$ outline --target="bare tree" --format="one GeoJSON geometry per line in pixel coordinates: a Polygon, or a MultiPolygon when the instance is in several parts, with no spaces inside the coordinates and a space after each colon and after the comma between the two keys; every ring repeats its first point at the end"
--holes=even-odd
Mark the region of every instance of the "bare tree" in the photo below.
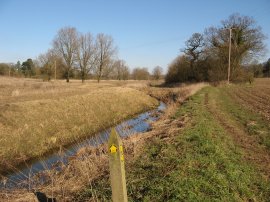
{"type": "Polygon", "coordinates": [[[124,60],[118,60],[114,61],[114,62],[113,66],[115,77],[117,80],[127,80],[129,76],[129,69],[124,60]]]}
{"type": "Polygon", "coordinates": [[[114,55],[116,52],[116,47],[114,46],[112,37],[108,35],[101,33],[102,34],[98,34],[96,38],[96,72],[98,83],[99,83],[103,73],[105,67],[110,64],[111,59],[114,55]]]}
{"type": "Polygon", "coordinates": [[[166,83],[170,83],[183,82],[188,81],[189,76],[190,78],[191,71],[190,67],[189,60],[186,55],[180,55],[176,57],[168,67],[168,71],[165,77],[165,81],[166,83]]]}
{"type": "Polygon", "coordinates": [[[183,52],[189,57],[193,64],[196,60],[198,60],[201,53],[202,53],[202,49],[204,45],[204,38],[202,34],[198,33],[195,33],[185,42],[186,48],[183,49],[183,52]]]}
{"type": "Polygon", "coordinates": [[[155,80],[159,80],[161,78],[163,70],[162,67],[158,66],[156,66],[153,70],[152,74],[155,80]]]}
{"type": "Polygon", "coordinates": [[[85,34],[80,34],[78,39],[78,43],[76,56],[76,60],[80,69],[81,77],[83,83],[89,72],[93,69],[96,62],[96,54],[95,56],[96,49],[94,44],[94,40],[93,36],[89,33],[85,34]]]}
{"type": "Polygon", "coordinates": [[[78,34],[76,28],[70,27],[66,27],[61,29],[60,29],[53,42],[54,49],[64,60],[66,64],[66,81],[69,82],[70,72],[72,69],[76,58],[75,58],[77,50],[78,42],[78,34]]]}
{"type": "MultiPolygon", "coordinates": [[[[204,38],[202,34],[198,33],[194,33],[185,43],[186,47],[182,50],[186,55],[190,62],[190,66],[191,72],[195,72],[194,67],[195,62],[198,61],[199,58],[203,51],[204,43],[204,38]]],[[[193,74],[190,79],[194,79],[195,77],[195,75],[193,74]]]]}
{"type": "Polygon", "coordinates": [[[110,59],[110,61],[109,59],[107,63],[106,61],[106,66],[105,64],[102,70],[102,78],[107,79],[113,78],[114,76],[115,67],[114,64],[115,61],[112,59],[110,59]]]}
{"type": "Polygon", "coordinates": [[[130,76],[130,70],[128,66],[126,65],[125,65],[122,70],[122,79],[124,80],[128,80],[130,76]]]}
{"type": "Polygon", "coordinates": [[[207,52],[208,56],[215,57],[216,61],[218,61],[220,67],[225,74],[227,70],[228,58],[228,54],[229,44],[231,41],[231,73],[232,79],[236,79],[241,73],[242,69],[240,68],[242,64],[246,63],[264,54],[265,46],[263,42],[265,38],[265,36],[262,32],[260,27],[256,25],[254,19],[248,16],[241,16],[238,14],[233,14],[226,20],[222,21],[222,27],[212,27],[207,29],[206,32],[207,52]],[[229,33],[229,29],[232,29],[231,39],[229,33]]]}
{"type": "Polygon", "coordinates": [[[134,67],[132,74],[134,80],[148,80],[149,78],[149,73],[147,68],[146,67],[142,68],[139,67],[135,68],[134,67]]]}
{"type": "Polygon", "coordinates": [[[41,66],[41,73],[47,76],[48,81],[50,81],[55,69],[55,66],[56,56],[52,49],[50,49],[44,54],[40,54],[38,58],[39,65],[41,66]]]}

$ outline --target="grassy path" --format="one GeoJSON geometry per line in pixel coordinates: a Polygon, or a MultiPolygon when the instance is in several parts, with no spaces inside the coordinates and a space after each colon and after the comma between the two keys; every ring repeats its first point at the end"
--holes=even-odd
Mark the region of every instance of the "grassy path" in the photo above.
{"type": "MultiPolygon", "coordinates": [[[[177,112],[169,119],[167,126],[171,126],[171,131],[175,131],[174,133],[164,132],[146,140],[144,148],[137,157],[130,162],[127,162],[127,181],[129,201],[269,201],[270,195],[269,170],[264,160],[269,160],[269,151],[265,143],[261,138],[266,135],[260,135],[256,130],[269,132],[266,123],[261,120],[259,116],[255,117],[256,123],[256,128],[251,125],[247,127],[243,123],[250,121],[249,118],[254,116],[249,111],[242,109],[240,116],[237,112],[239,106],[231,98],[225,99],[224,96],[227,89],[208,87],[202,90],[191,98],[179,108],[177,112]]],[[[83,201],[91,198],[95,200],[108,201],[111,197],[108,174],[107,173],[91,182],[91,186],[87,188],[76,196],[77,201],[83,201]]]]}

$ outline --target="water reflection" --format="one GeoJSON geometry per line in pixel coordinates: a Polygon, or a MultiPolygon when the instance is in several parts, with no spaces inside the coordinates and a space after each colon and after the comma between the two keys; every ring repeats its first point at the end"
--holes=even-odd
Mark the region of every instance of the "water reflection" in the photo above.
{"type": "MultiPolygon", "coordinates": [[[[52,169],[52,168],[60,170],[62,165],[68,163],[68,158],[75,155],[77,151],[84,147],[91,145],[92,146],[97,146],[104,143],[108,140],[111,129],[111,127],[91,137],[80,142],[75,143],[69,147],[65,148],[60,152],[55,153],[45,157],[42,159],[32,163],[32,165],[26,167],[6,176],[6,181],[0,183],[0,187],[10,188],[19,187],[24,187],[28,186],[27,180],[30,179],[39,172],[52,169]]],[[[119,124],[115,127],[119,134],[122,138],[136,133],[140,133],[149,130],[150,126],[150,122],[156,121],[160,117],[161,112],[165,110],[166,106],[162,101],[158,108],[154,110],[140,114],[135,118],[127,120],[119,124]]],[[[42,183],[42,179],[43,178],[39,178],[41,182],[38,183],[42,183]]]]}

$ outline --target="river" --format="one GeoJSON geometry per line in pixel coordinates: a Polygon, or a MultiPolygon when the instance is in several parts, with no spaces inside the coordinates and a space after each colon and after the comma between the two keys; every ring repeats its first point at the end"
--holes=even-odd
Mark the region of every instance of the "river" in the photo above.
{"type": "MultiPolygon", "coordinates": [[[[97,134],[86,139],[82,140],[62,149],[62,152],[56,152],[43,157],[25,165],[16,170],[12,173],[8,174],[0,183],[0,189],[7,188],[23,188],[28,187],[28,179],[40,172],[50,169],[61,169],[56,166],[60,161],[62,165],[68,163],[68,158],[75,155],[77,151],[84,147],[90,146],[97,146],[104,143],[108,140],[111,129],[112,128],[108,128],[97,134]]],[[[129,136],[136,133],[141,133],[145,132],[151,128],[150,122],[158,120],[163,111],[166,109],[166,105],[162,101],[157,109],[142,113],[138,115],[134,118],[124,121],[115,126],[114,126],[119,134],[121,138],[129,136]]]]}

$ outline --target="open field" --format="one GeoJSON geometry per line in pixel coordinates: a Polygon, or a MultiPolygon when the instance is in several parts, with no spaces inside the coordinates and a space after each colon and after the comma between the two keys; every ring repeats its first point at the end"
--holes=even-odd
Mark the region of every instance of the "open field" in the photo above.
{"type": "Polygon", "coordinates": [[[243,85],[235,86],[229,90],[229,94],[239,103],[255,112],[260,114],[266,119],[270,122],[270,79],[264,78],[266,79],[257,79],[255,83],[252,85],[243,85]]]}
{"type": "Polygon", "coordinates": [[[39,156],[53,149],[60,148],[61,145],[65,145],[75,141],[83,137],[93,134],[137,113],[148,110],[158,105],[157,101],[144,93],[133,88],[125,87],[127,85],[143,86],[147,83],[110,81],[102,81],[99,85],[95,82],[87,82],[83,85],[78,81],[72,81],[68,84],[62,81],[52,82],[49,83],[36,80],[26,79],[18,79],[1,77],[0,82],[0,163],[0,171],[11,169],[16,165],[20,163],[39,156]]]}
{"type": "MultiPolygon", "coordinates": [[[[254,106],[252,108],[240,101],[237,95],[238,89],[247,89],[254,91],[261,89],[262,83],[267,87],[270,80],[258,79],[251,85],[236,85],[213,87],[209,86],[199,90],[202,86],[193,86],[193,91],[200,90],[194,95],[188,98],[192,90],[173,88],[156,88],[144,89],[154,96],[167,99],[171,95],[171,102],[164,116],[158,121],[153,123],[152,130],[146,133],[132,136],[124,140],[127,184],[129,201],[265,201],[269,201],[270,195],[270,151],[268,144],[270,137],[269,119],[254,106]],[[180,94],[185,95],[185,100],[180,94]],[[183,103],[174,103],[172,101],[183,103]]],[[[109,180],[107,152],[107,144],[97,148],[86,148],[78,153],[76,158],[72,159],[64,169],[63,173],[52,172],[48,174],[52,181],[39,189],[48,195],[64,201],[108,201],[112,198],[109,180]]],[[[16,192],[7,192],[0,195],[4,198],[33,201],[34,197],[33,193],[20,190],[16,192]]]]}
{"type": "Polygon", "coordinates": [[[82,84],[80,80],[71,80],[70,83],[66,83],[64,80],[60,80],[48,82],[44,82],[40,79],[14,78],[4,77],[0,76],[0,105],[7,104],[24,101],[29,101],[45,99],[57,99],[62,97],[66,97],[76,95],[86,94],[90,91],[96,89],[115,87],[128,87],[137,89],[147,87],[149,81],[136,81],[132,80],[126,81],[119,81],[115,80],[103,81],[99,84],[94,80],[89,80],[82,84]]]}

